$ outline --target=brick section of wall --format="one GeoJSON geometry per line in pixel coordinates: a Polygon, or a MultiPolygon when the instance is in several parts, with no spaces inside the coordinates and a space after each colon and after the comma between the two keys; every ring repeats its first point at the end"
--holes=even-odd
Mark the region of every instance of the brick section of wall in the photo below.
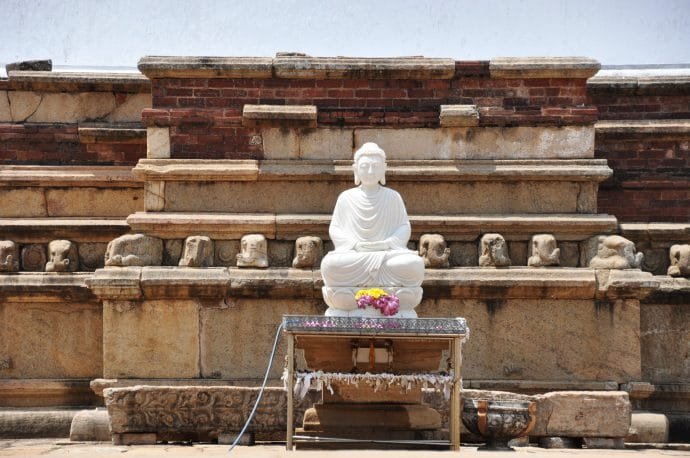
{"type": "Polygon", "coordinates": [[[613,176],[600,185],[598,197],[598,211],[614,215],[622,222],[690,222],[690,142],[689,138],[671,139],[652,135],[629,139],[597,135],[595,141],[596,157],[607,159],[614,172],[613,176]]]}
{"type": "Polygon", "coordinates": [[[592,96],[592,103],[598,107],[600,120],[658,119],[690,119],[690,95],[608,95],[601,94],[592,96]]]}
{"type": "Polygon", "coordinates": [[[0,164],[64,165],[135,165],[140,158],[146,157],[146,143],[104,143],[84,144],[80,142],[77,124],[51,124],[47,123],[25,124],[0,123],[0,164]]]}
{"type": "Polygon", "coordinates": [[[439,105],[446,104],[473,104],[479,108],[481,125],[492,126],[589,124],[596,120],[596,108],[587,104],[586,81],[582,79],[493,79],[488,76],[488,62],[459,62],[456,67],[456,77],[451,80],[369,80],[347,79],[320,80],[308,79],[212,79],[200,78],[178,79],[156,79],[152,80],[153,108],[142,113],[142,120],[148,126],[171,126],[171,156],[179,158],[262,158],[261,143],[256,129],[241,127],[241,112],[244,104],[313,105],[318,106],[318,124],[324,126],[344,127],[357,126],[388,127],[439,127],[439,105]]]}

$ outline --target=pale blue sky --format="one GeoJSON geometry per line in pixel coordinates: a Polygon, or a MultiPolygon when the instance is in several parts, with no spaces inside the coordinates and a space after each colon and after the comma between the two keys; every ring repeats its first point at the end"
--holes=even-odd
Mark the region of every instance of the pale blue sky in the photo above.
{"type": "Polygon", "coordinates": [[[385,56],[420,55],[460,59],[486,59],[499,56],[582,55],[595,58],[604,64],[667,64],[690,63],[690,0],[399,0],[395,1],[333,0],[238,1],[224,0],[0,0],[0,63],[37,58],[52,58],[55,65],[135,67],[139,58],[145,55],[273,56],[277,51],[299,51],[318,56],[385,56]]]}

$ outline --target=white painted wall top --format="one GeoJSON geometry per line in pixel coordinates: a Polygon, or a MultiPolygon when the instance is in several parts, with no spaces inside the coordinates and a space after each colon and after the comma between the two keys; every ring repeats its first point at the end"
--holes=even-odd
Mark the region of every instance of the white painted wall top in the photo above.
{"type": "Polygon", "coordinates": [[[504,56],[564,56],[575,55],[593,57],[605,65],[638,64],[673,64],[690,63],[690,0],[387,0],[287,0],[283,1],[177,0],[0,0],[0,63],[52,57],[54,65],[135,67],[139,58],[145,55],[273,56],[277,51],[297,51],[316,56],[343,56],[383,57],[419,55],[470,60],[504,56]]]}

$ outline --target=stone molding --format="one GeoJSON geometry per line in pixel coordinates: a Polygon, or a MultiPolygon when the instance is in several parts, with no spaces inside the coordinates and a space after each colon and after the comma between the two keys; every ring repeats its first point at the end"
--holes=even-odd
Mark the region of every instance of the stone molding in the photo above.
{"type": "Polygon", "coordinates": [[[245,104],[242,113],[242,124],[246,127],[252,127],[260,125],[273,125],[282,127],[291,126],[298,126],[315,128],[317,125],[317,107],[313,105],[257,105],[245,104]]]}
{"type": "Polygon", "coordinates": [[[145,144],[147,129],[140,123],[80,123],[78,129],[79,140],[83,143],[87,144],[94,143],[130,143],[145,144]]]}
{"type": "Polygon", "coordinates": [[[101,242],[106,243],[113,239],[131,231],[125,219],[115,218],[88,218],[72,217],[70,218],[0,218],[0,231],[5,238],[24,244],[29,243],[46,243],[58,239],[68,239],[74,242],[101,242]]]}
{"type": "Polygon", "coordinates": [[[637,243],[646,243],[655,246],[660,246],[665,247],[669,244],[676,243],[680,243],[684,241],[690,240],[690,223],[621,223],[619,226],[620,235],[637,243]]]}
{"type": "MultiPolygon", "coordinates": [[[[438,160],[387,161],[387,180],[392,181],[539,181],[588,181],[601,182],[613,174],[605,159],[574,159],[569,161],[555,160],[438,160]]],[[[289,181],[352,181],[352,161],[268,160],[219,160],[187,159],[141,159],[133,170],[134,176],[146,181],[266,181],[270,180],[289,181]]]]}
{"type": "Polygon", "coordinates": [[[138,69],[147,77],[151,79],[156,78],[271,78],[273,74],[273,59],[260,57],[223,57],[145,56],[138,61],[138,69]]]}
{"type": "MultiPolygon", "coordinates": [[[[456,61],[450,58],[435,58],[413,57],[386,58],[322,57],[298,56],[279,56],[275,58],[247,57],[181,57],[147,56],[139,60],[138,69],[149,78],[266,78],[331,79],[452,79],[456,73],[456,61]]],[[[490,73],[492,77],[501,78],[590,78],[598,72],[600,65],[596,60],[584,57],[540,57],[508,58],[498,57],[490,60],[490,73]]]]}
{"type": "Polygon", "coordinates": [[[690,139],[690,120],[684,119],[670,119],[668,120],[614,120],[600,121],[595,124],[595,130],[597,137],[626,139],[625,140],[637,139],[647,137],[653,137],[656,139],[690,139]]]}
{"type": "Polygon", "coordinates": [[[135,73],[111,73],[89,72],[56,72],[34,71],[9,71],[8,76],[8,89],[15,90],[26,90],[46,92],[73,92],[77,91],[88,92],[115,92],[138,93],[151,93],[151,83],[145,76],[135,73]]]}
{"type": "Polygon", "coordinates": [[[588,80],[587,85],[587,90],[590,95],[685,95],[690,94],[690,76],[686,75],[658,75],[654,76],[596,76],[588,80]]]}
{"type": "Polygon", "coordinates": [[[92,273],[56,273],[34,272],[23,272],[10,275],[0,275],[0,297],[3,302],[37,302],[62,304],[66,302],[91,302],[96,298],[87,285],[87,281],[91,278],[92,273]]]}
{"type": "Polygon", "coordinates": [[[500,78],[589,78],[595,75],[601,67],[600,63],[593,59],[585,57],[500,57],[491,59],[489,65],[491,77],[500,78]]]}
{"type": "Polygon", "coordinates": [[[0,407],[16,407],[61,406],[73,405],[78,406],[96,405],[100,403],[98,397],[90,387],[90,380],[84,379],[0,379],[0,407]]]}
{"type": "MultiPolygon", "coordinates": [[[[268,239],[293,240],[306,234],[318,236],[325,240],[329,239],[328,230],[331,214],[288,214],[208,213],[138,212],[127,217],[127,223],[134,232],[144,233],[165,239],[185,238],[190,235],[203,233],[215,240],[236,240],[249,233],[261,233],[268,239]]],[[[496,232],[504,234],[507,240],[528,241],[534,233],[551,233],[560,241],[581,241],[598,234],[613,233],[617,227],[616,217],[604,214],[523,214],[519,215],[463,215],[451,216],[429,215],[409,215],[414,239],[425,233],[440,233],[448,241],[476,241],[483,233],[496,232]]]]}
{"type": "Polygon", "coordinates": [[[119,187],[142,188],[143,184],[141,180],[135,177],[131,167],[119,166],[50,166],[28,165],[4,165],[0,171],[0,187],[6,186],[11,187],[34,187],[38,186],[51,187],[100,187],[115,188],[119,187]]]}
{"type": "MultiPolygon", "coordinates": [[[[110,301],[138,301],[144,299],[151,300],[163,298],[198,299],[201,305],[217,307],[223,303],[211,299],[242,298],[298,298],[320,300],[323,283],[319,270],[280,268],[259,269],[219,268],[196,269],[167,267],[100,268],[85,281],[99,299],[110,301]]],[[[530,299],[565,299],[582,300],[605,299],[630,299],[643,298],[660,284],[650,273],[633,270],[604,272],[585,268],[569,268],[537,269],[526,267],[514,267],[502,269],[490,269],[473,267],[446,269],[427,269],[423,285],[425,298],[530,299]]]]}

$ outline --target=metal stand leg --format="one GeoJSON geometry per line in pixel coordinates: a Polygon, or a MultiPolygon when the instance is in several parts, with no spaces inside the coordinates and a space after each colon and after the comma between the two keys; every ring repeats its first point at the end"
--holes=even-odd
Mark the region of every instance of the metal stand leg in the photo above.
{"type": "Polygon", "coordinates": [[[287,427],[286,448],[289,452],[293,450],[293,445],[294,427],[293,423],[294,419],[294,344],[294,336],[292,333],[288,333],[287,354],[287,367],[288,371],[287,378],[287,427]]]}
{"type": "Polygon", "coordinates": [[[450,429],[451,451],[460,451],[460,429],[461,413],[460,409],[461,393],[461,347],[462,343],[459,338],[454,338],[452,346],[452,359],[454,376],[451,395],[450,424],[450,429]]]}

